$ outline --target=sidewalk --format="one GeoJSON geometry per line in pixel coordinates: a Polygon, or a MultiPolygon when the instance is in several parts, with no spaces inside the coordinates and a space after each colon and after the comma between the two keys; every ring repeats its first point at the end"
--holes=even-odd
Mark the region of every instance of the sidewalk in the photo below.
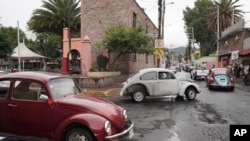
{"type": "Polygon", "coordinates": [[[250,92],[250,85],[248,85],[246,86],[243,81],[243,78],[236,78],[235,76],[235,87],[237,88],[246,90],[246,91],[250,92]]]}

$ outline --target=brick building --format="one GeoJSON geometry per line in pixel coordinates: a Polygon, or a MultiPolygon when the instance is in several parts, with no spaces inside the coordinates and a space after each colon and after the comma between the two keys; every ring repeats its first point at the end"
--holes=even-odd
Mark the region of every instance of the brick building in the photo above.
{"type": "Polygon", "coordinates": [[[226,67],[230,64],[242,64],[245,68],[249,66],[250,66],[250,32],[249,27],[246,27],[246,23],[245,23],[244,19],[243,19],[238,22],[227,29],[221,33],[221,37],[219,41],[220,46],[219,51],[219,66],[222,67],[226,67]]]}
{"type": "MultiPolygon", "coordinates": [[[[101,40],[104,35],[104,31],[109,27],[121,24],[131,27],[134,27],[138,25],[142,25],[144,29],[146,34],[153,35],[158,35],[158,30],[157,28],[150,19],[145,13],[144,11],[138,4],[135,0],[81,0],[81,37],[85,37],[87,35],[90,39],[92,48],[91,49],[91,68],[97,68],[96,59],[98,55],[103,54],[109,56],[111,64],[115,57],[114,53],[111,55],[107,55],[103,49],[96,48],[96,43],[101,40]]],[[[131,53],[119,57],[112,69],[120,71],[124,74],[136,73],[139,69],[143,68],[152,67],[156,67],[157,63],[156,59],[153,55],[139,54],[135,53],[131,53]]]]}

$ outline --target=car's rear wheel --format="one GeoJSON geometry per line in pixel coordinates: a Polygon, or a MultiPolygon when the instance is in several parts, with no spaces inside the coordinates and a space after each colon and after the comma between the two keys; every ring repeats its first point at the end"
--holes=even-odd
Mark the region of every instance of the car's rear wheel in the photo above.
{"type": "Polygon", "coordinates": [[[145,98],[145,91],[142,89],[137,89],[133,92],[132,97],[133,101],[137,102],[140,103],[138,102],[143,102],[145,98]]]}
{"type": "Polygon", "coordinates": [[[197,92],[194,88],[190,87],[192,88],[188,88],[185,92],[185,95],[188,100],[190,100],[190,101],[195,99],[197,94],[197,92]]]}
{"type": "Polygon", "coordinates": [[[93,141],[96,139],[90,134],[92,133],[90,133],[86,130],[84,128],[76,127],[77,128],[73,128],[68,131],[66,135],[65,141],[76,141],[74,140],[81,141],[93,141]]]}
{"type": "Polygon", "coordinates": [[[231,91],[234,91],[234,87],[231,87],[231,91]]]}

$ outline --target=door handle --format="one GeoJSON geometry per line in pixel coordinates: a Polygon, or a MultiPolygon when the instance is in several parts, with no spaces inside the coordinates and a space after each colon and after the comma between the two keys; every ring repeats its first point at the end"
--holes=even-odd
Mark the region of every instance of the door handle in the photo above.
{"type": "Polygon", "coordinates": [[[12,104],[8,104],[8,106],[12,107],[16,107],[18,105],[12,104]]]}

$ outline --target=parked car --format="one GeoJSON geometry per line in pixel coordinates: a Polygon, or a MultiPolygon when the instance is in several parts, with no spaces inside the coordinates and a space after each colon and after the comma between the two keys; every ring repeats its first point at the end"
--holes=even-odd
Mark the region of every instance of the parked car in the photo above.
{"type": "Polygon", "coordinates": [[[231,71],[227,68],[215,68],[211,69],[207,78],[206,82],[207,86],[210,90],[214,88],[227,88],[232,90],[233,92],[235,85],[235,83],[234,78],[230,72],[231,71]]]}
{"type": "Polygon", "coordinates": [[[185,79],[180,79],[176,78],[172,71],[168,69],[160,68],[146,68],[148,69],[143,69],[134,75],[132,77],[128,78],[126,82],[125,81],[122,90],[121,88],[120,95],[123,96],[129,96],[136,102],[142,102],[145,98],[147,96],[166,96],[170,95],[179,96],[184,96],[189,100],[193,100],[195,99],[197,94],[201,92],[201,91],[198,85],[189,81],[185,79]]]}
{"type": "Polygon", "coordinates": [[[1,71],[0,69],[0,76],[7,74],[9,73],[6,71],[1,71]]]}
{"type": "Polygon", "coordinates": [[[57,141],[69,141],[74,140],[83,141],[87,140],[92,141],[117,140],[123,138],[129,139],[133,137],[133,123],[128,118],[126,111],[122,108],[108,100],[87,95],[81,91],[78,85],[73,79],[60,74],[56,74],[37,72],[18,72],[6,74],[0,77],[1,96],[0,99],[0,136],[6,136],[17,137],[29,140],[30,138],[33,140],[37,138],[41,139],[57,141]]]}
{"type": "Polygon", "coordinates": [[[195,80],[198,79],[206,79],[209,73],[209,70],[204,67],[196,66],[198,67],[194,67],[191,72],[190,76],[192,77],[190,78],[195,80]]]}

